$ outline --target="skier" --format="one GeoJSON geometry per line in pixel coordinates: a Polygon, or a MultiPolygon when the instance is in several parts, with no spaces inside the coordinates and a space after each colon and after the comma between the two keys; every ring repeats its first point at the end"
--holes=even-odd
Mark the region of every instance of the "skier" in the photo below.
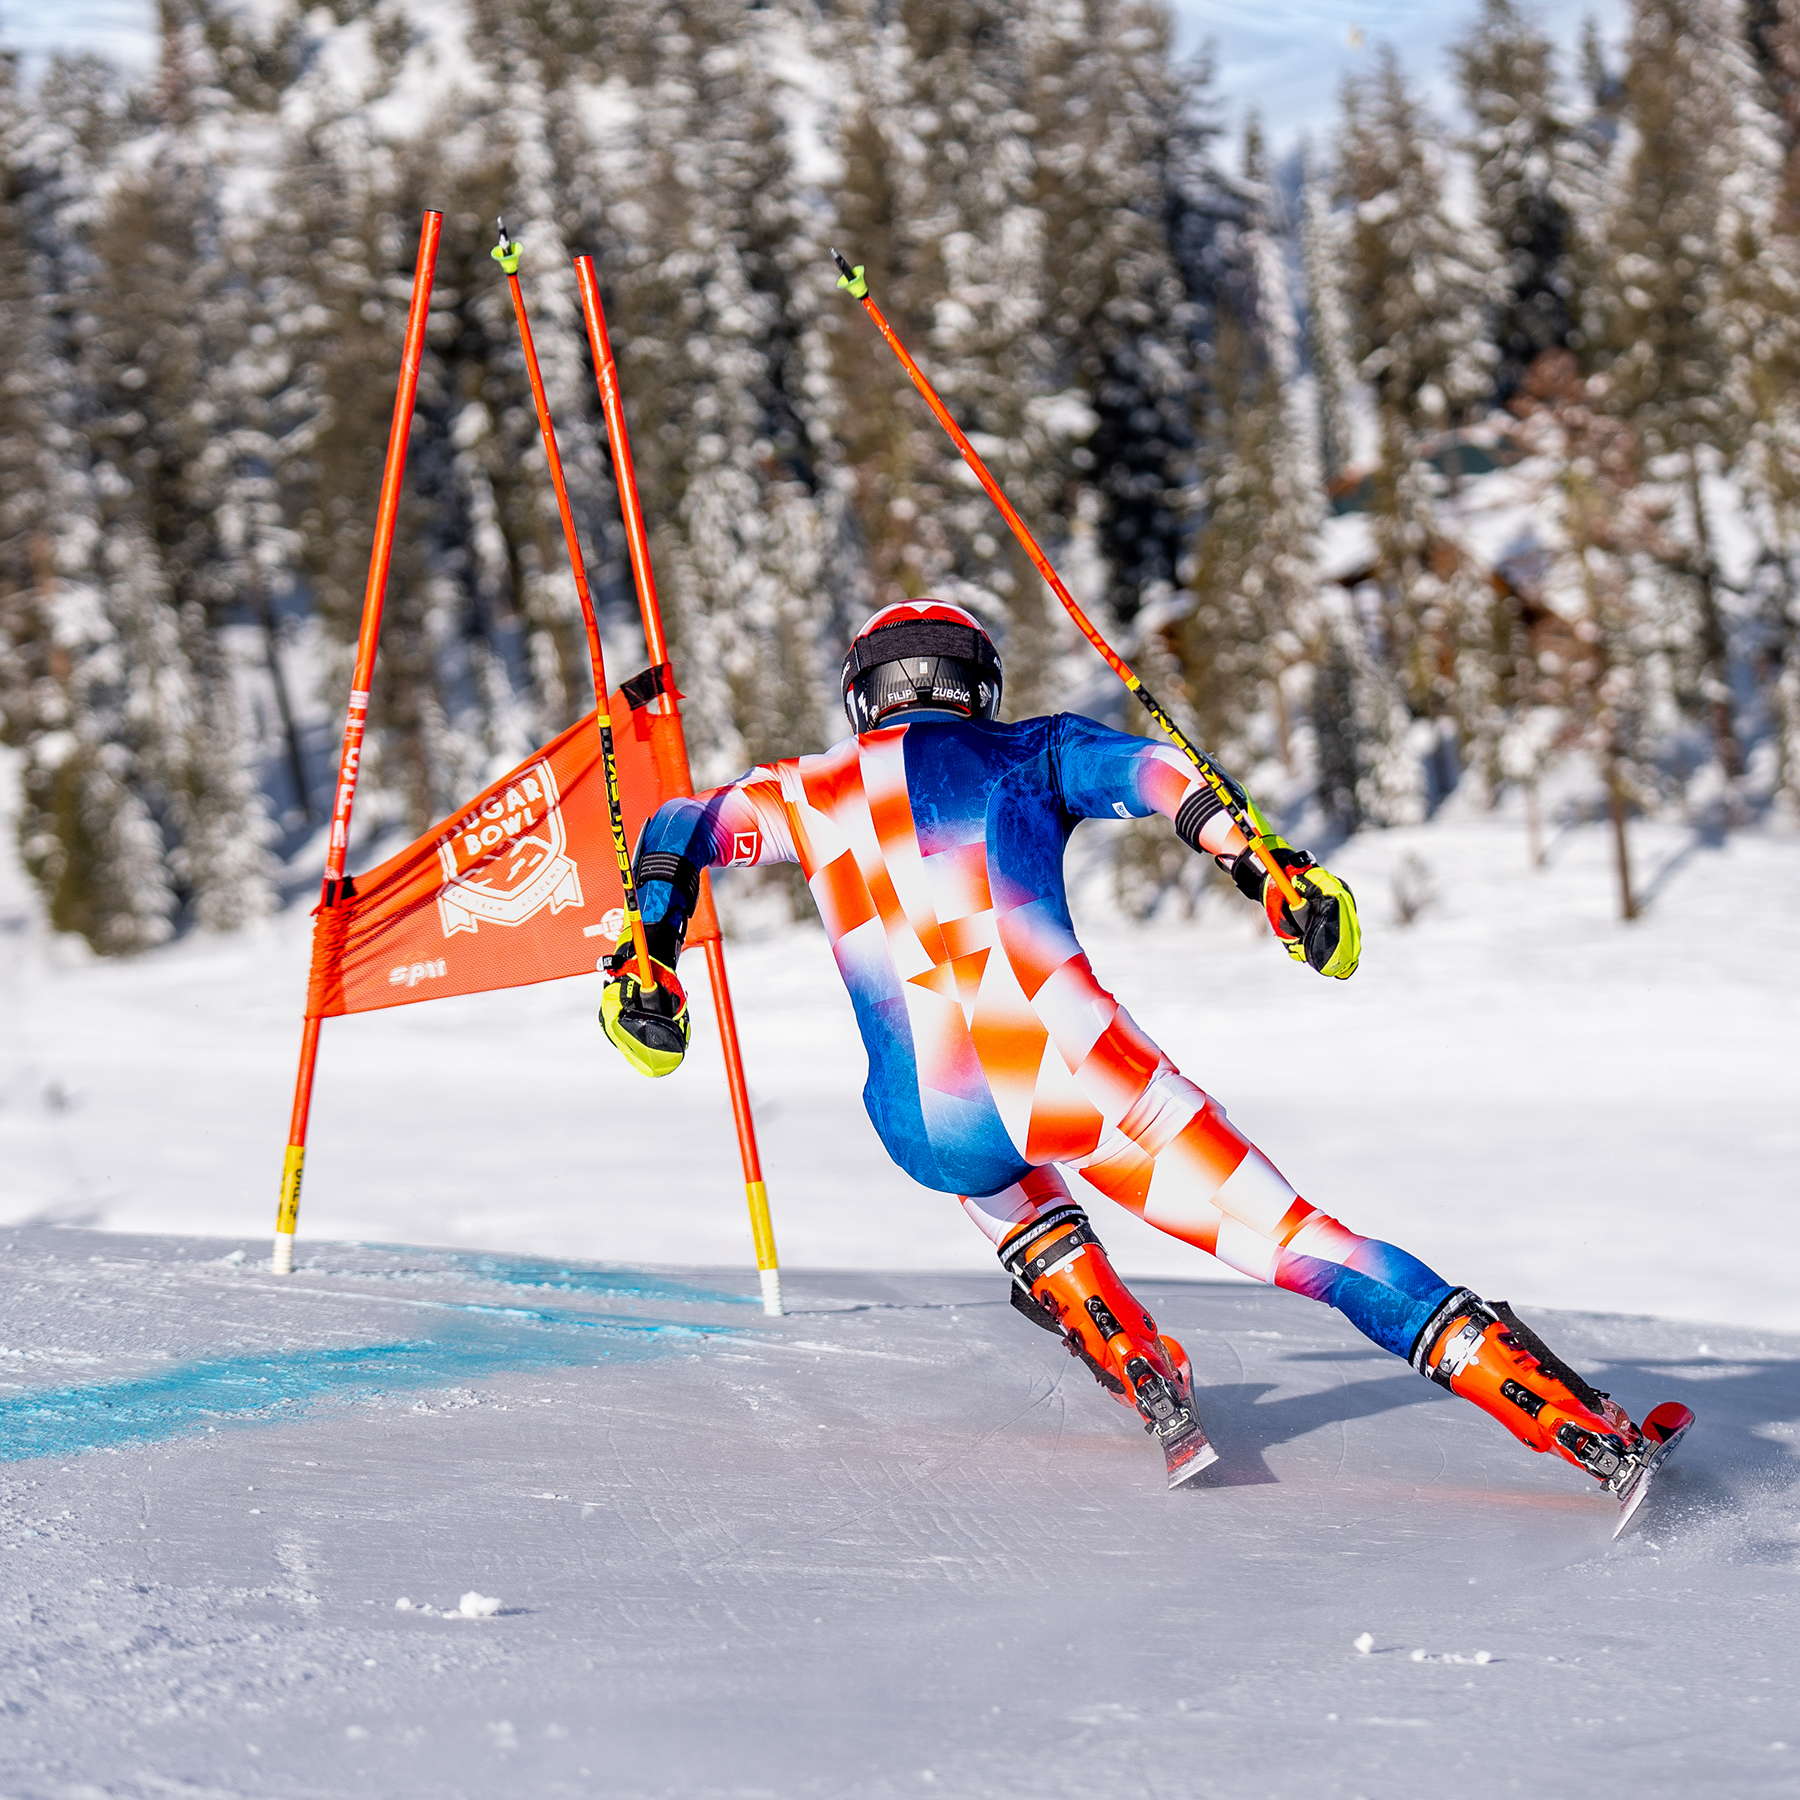
{"type": "Polygon", "coordinates": [[[1663,1433],[1645,1431],[1558,1357],[1509,1308],[1447,1281],[1401,1248],[1356,1234],[1306,1201],[1096,981],[1072,928],[1063,882],[1063,847],[1080,818],[1165,816],[1192,850],[1207,853],[1258,904],[1291,957],[1336,980],[1353,974],[1361,948],[1355,902],[1347,885],[1271,831],[1242,788],[1231,789],[1306,901],[1300,919],[1289,910],[1221,801],[1177,750],[1070,714],[999,723],[1002,663],[980,621],[962,608],[927,599],[883,608],[855,635],[842,669],[842,698],[854,734],[826,752],[760,766],[729,785],[662,805],[645,829],[634,865],[657,988],[642,988],[626,941],[611,958],[601,1017],[608,1037],[646,1075],[676,1068],[689,1041],[685,997],[674,970],[705,866],[798,862],[808,878],[870,1056],[864,1104],[891,1157],[923,1185],[957,1195],[1012,1279],[1012,1304],[1065,1343],[1164,1446],[1171,1487],[1216,1460],[1195,1412],[1189,1359],[1125,1287],[1056,1165],[1067,1162],[1104,1196],[1241,1272],[1335,1306],[1368,1338],[1490,1414],[1535,1451],[1553,1451],[1623,1496],[1663,1433]]]}

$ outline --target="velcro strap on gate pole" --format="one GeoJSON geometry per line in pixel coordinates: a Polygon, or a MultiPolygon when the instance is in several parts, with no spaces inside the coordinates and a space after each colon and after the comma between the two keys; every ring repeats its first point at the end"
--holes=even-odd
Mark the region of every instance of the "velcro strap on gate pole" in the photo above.
{"type": "Polygon", "coordinates": [[[660,695],[667,694],[674,700],[684,698],[675,688],[671,667],[667,662],[650,667],[622,683],[619,690],[634,712],[644,708],[660,695]]]}

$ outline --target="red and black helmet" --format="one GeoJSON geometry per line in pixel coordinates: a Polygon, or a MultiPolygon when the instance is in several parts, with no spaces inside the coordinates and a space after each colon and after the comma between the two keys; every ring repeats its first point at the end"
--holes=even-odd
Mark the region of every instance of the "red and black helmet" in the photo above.
{"type": "Polygon", "coordinates": [[[849,723],[858,735],[875,729],[885,717],[912,708],[928,708],[964,718],[994,719],[1000,702],[1003,672],[1000,657],[981,622],[963,608],[930,598],[893,604],[877,612],[854,637],[842,669],[842,697],[849,723]]]}

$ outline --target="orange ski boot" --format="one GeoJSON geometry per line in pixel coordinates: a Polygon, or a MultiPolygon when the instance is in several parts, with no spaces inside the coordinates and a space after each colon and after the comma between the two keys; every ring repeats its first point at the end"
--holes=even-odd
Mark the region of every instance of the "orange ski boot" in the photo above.
{"type": "Polygon", "coordinates": [[[1012,1234],[1000,1246],[999,1257],[1013,1279],[1012,1304],[1035,1323],[1058,1334],[1108,1391],[1139,1414],[1164,1450],[1170,1487],[1175,1487],[1218,1459],[1206,1438],[1193,1403],[1191,1365],[1178,1341],[1159,1334],[1154,1321],[1117,1276],[1080,1206],[1069,1204],[1054,1208],[1012,1234]]]}
{"type": "Polygon", "coordinates": [[[1554,1451],[1621,1497],[1640,1465],[1645,1443],[1641,1430],[1609,1395],[1596,1389],[1560,1358],[1503,1302],[1487,1303],[1465,1288],[1446,1298],[1416,1339],[1410,1360],[1421,1373],[1480,1407],[1536,1452],[1554,1451]]]}

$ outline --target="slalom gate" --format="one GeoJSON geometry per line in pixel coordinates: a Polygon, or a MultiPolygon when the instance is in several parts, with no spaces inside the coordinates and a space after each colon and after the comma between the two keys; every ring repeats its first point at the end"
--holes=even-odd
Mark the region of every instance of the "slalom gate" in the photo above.
{"type": "MultiPolygon", "coordinates": [[[[296,1086],[282,1177],[271,1269],[291,1274],[315,1068],[324,1018],[595,972],[637,916],[626,838],[667,799],[694,792],[614,363],[591,257],[577,257],[575,265],[651,668],[612,691],[518,273],[519,247],[502,234],[492,254],[506,275],[588,639],[597,707],[386,862],[358,877],[346,874],[350,821],[360,769],[378,640],[443,218],[430,210],[423,219],[333,802],[321,900],[317,909],[296,1086]]],[[[686,942],[704,948],[719,1025],[765,1312],[783,1312],[777,1256],[723,951],[706,873],[686,942]]]]}

